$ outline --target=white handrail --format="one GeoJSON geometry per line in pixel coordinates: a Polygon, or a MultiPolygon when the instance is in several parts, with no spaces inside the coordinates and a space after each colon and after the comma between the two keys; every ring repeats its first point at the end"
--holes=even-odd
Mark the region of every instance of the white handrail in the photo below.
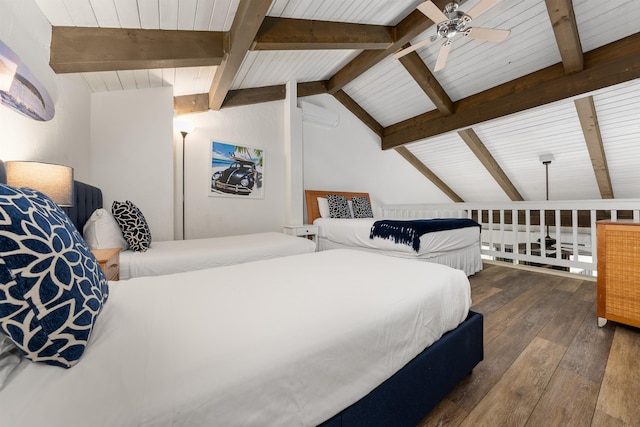
{"type": "Polygon", "coordinates": [[[523,262],[564,268],[577,273],[595,275],[597,268],[597,251],[596,222],[600,211],[600,219],[618,220],[621,211],[631,212],[630,218],[640,223],[640,199],[613,199],[609,200],[530,201],[518,202],[419,204],[399,204],[382,206],[381,211],[384,218],[408,219],[423,218],[448,217],[475,218],[482,225],[481,240],[481,250],[483,257],[503,259],[516,263],[523,262]],[[550,211],[554,213],[549,225],[549,238],[555,239],[556,245],[541,245],[547,237],[546,217],[545,213],[550,211]],[[588,213],[589,223],[588,227],[578,227],[579,211],[588,213]],[[570,211],[570,225],[554,226],[561,223],[562,211],[570,211]],[[540,216],[539,224],[532,224],[531,217],[532,210],[540,216]],[[505,223],[505,212],[511,213],[511,223],[505,223]],[[524,212],[524,223],[518,223],[519,212],[524,212]],[[493,222],[496,212],[499,219],[498,223],[493,222]]]}

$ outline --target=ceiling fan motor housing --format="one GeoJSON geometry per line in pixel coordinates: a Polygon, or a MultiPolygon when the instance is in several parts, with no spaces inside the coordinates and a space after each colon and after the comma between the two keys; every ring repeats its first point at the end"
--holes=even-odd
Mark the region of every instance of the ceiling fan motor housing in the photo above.
{"type": "Polygon", "coordinates": [[[448,18],[448,21],[444,21],[437,24],[437,32],[440,37],[450,39],[456,36],[457,34],[462,33],[466,30],[466,25],[471,21],[471,17],[458,10],[459,6],[455,1],[447,4],[443,10],[444,15],[448,18]]]}

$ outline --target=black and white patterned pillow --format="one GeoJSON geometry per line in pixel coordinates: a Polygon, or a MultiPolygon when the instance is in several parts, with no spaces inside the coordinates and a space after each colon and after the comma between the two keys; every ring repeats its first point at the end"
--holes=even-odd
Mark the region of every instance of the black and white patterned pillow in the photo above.
{"type": "Polygon", "coordinates": [[[143,214],[138,207],[128,200],[124,202],[114,201],[112,205],[112,213],[122,231],[124,237],[132,250],[137,251],[144,252],[151,246],[151,236],[150,229],[143,214]]]}
{"type": "Polygon", "coordinates": [[[329,210],[330,218],[351,218],[351,215],[346,197],[342,195],[328,194],[327,199],[329,206],[329,210]]]}
{"type": "Polygon", "coordinates": [[[18,189],[0,183],[0,332],[10,337],[20,352],[33,361],[69,368],[77,363],[87,345],[96,320],[108,297],[108,282],[97,261],[69,218],[60,207],[43,194],[29,189],[18,189]]]}
{"type": "Polygon", "coordinates": [[[354,215],[355,218],[373,218],[373,214],[371,206],[368,198],[364,197],[356,196],[352,196],[351,200],[353,205],[354,215]]]}

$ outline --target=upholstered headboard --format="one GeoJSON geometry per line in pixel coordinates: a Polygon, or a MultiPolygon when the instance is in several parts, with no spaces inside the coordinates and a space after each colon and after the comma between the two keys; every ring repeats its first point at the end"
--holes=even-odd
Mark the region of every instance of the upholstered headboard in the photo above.
{"type": "Polygon", "coordinates": [[[62,208],[68,215],[80,233],[82,234],[84,225],[95,210],[103,207],[102,191],[98,188],[78,181],[74,181],[74,206],[62,208]]]}
{"type": "Polygon", "coordinates": [[[6,177],[6,172],[4,163],[1,159],[0,161],[0,183],[5,183],[7,182],[6,177]]]}
{"type": "Polygon", "coordinates": [[[315,219],[321,217],[317,199],[319,197],[326,198],[328,194],[342,195],[346,196],[347,200],[351,200],[352,196],[366,197],[370,204],[371,203],[369,193],[355,192],[325,191],[327,190],[305,190],[305,194],[307,210],[307,223],[312,224],[315,219]]]}
{"type": "MultiPolygon", "coordinates": [[[[102,193],[99,188],[78,181],[74,181],[74,206],[62,208],[68,215],[78,230],[82,233],[84,225],[95,209],[102,208],[103,201],[102,193]]],[[[6,172],[4,162],[0,159],[0,183],[6,183],[6,172]]]]}

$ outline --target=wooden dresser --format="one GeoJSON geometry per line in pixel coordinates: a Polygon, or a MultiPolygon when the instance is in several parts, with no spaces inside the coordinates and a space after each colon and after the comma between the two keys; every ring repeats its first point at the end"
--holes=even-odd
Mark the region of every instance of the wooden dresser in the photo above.
{"type": "Polygon", "coordinates": [[[603,326],[608,319],[640,328],[640,222],[620,221],[597,221],[598,256],[597,267],[598,272],[597,283],[597,313],[599,326],[603,326]]]}

